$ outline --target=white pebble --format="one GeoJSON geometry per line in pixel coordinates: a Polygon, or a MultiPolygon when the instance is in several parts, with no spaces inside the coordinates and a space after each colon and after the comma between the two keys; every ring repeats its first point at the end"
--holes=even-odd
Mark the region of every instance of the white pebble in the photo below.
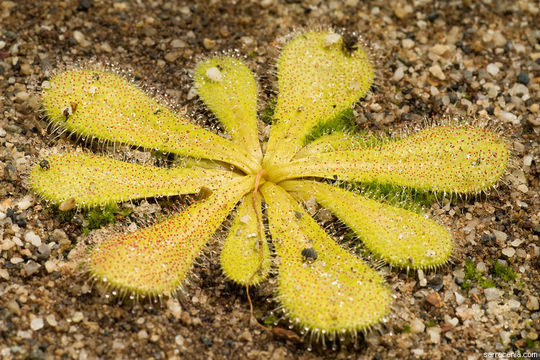
{"type": "Polygon", "coordinates": [[[456,303],[459,305],[463,304],[465,302],[466,298],[459,293],[458,292],[454,292],[454,294],[456,299],[456,303]]]}
{"type": "Polygon", "coordinates": [[[402,40],[402,47],[408,50],[415,46],[415,42],[411,39],[407,38],[402,40]]]}
{"type": "Polygon", "coordinates": [[[496,230],[492,230],[492,232],[495,237],[497,242],[505,242],[508,236],[506,233],[496,230]]]}
{"type": "Polygon", "coordinates": [[[328,47],[338,42],[341,38],[342,37],[338,34],[334,33],[330,33],[325,36],[323,40],[323,45],[324,47],[328,47]]]}
{"type": "Polygon", "coordinates": [[[402,67],[398,67],[395,72],[393,76],[393,80],[396,82],[400,81],[404,76],[404,71],[405,73],[406,68],[402,67]]]}
{"type": "Polygon", "coordinates": [[[424,287],[427,285],[427,279],[425,277],[424,273],[422,269],[419,269],[417,270],[419,282],[419,286],[424,287]]]}
{"type": "Polygon", "coordinates": [[[496,76],[498,74],[499,70],[498,66],[496,64],[492,63],[491,63],[489,64],[488,64],[486,69],[489,74],[493,76],[496,76]]]}
{"type": "Polygon", "coordinates": [[[455,317],[453,318],[452,318],[447,322],[454,327],[458,325],[459,324],[459,320],[455,317]]]}
{"type": "Polygon", "coordinates": [[[501,291],[499,289],[495,288],[487,288],[485,289],[484,290],[484,294],[486,298],[487,301],[491,301],[498,300],[501,295],[501,291]]]}
{"type": "Polygon", "coordinates": [[[434,76],[440,80],[445,80],[446,78],[446,77],[440,66],[437,64],[435,65],[434,65],[429,68],[429,72],[434,76]]]}
{"type": "Polygon", "coordinates": [[[171,42],[171,46],[174,48],[182,48],[186,47],[186,42],[180,39],[175,39],[171,42]]]}
{"type": "Polygon", "coordinates": [[[424,354],[424,350],[421,348],[415,348],[417,349],[412,349],[411,352],[412,352],[414,356],[419,357],[420,357],[424,354]]]}
{"type": "Polygon", "coordinates": [[[516,115],[506,111],[502,111],[499,113],[499,117],[501,121],[506,122],[510,122],[517,125],[519,122],[516,115]]]}
{"type": "Polygon", "coordinates": [[[72,317],[72,321],[76,323],[77,323],[83,320],[84,318],[84,314],[83,316],[82,312],[75,312],[72,317]]]}
{"type": "Polygon", "coordinates": [[[27,195],[21,199],[17,204],[17,208],[18,206],[19,210],[23,210],[23,211],[27,209],[31,206],[32,206],[33,201],[32,200],[32,195],[27,195]]]}
{"type": "Polygon", "coordinates": [[[80,44],[85,40],[85,38],[82,32],[78,31],[74,31],[73,34],[74,39],[80,44]]]}
{"type": "Polygon", "coordinates": [[[520,239],[516,239],[511,242],[511,246],[515,247],[519,247],[523,242],[524,241],[520,239]]]}
{"type": "Polygon", "coordinates": [[[195,87],[191,87],[187,95],[187,99],[190,100],[194,99],[198,94],[197,89],[195,87]]]}
{"type": "Polygon", "coordinates": [[[178,335],[175,337],[175,341],[176,345],[181,346],[185,345],[184,344],[184,339],[182,335],[178,335]]]}
{"type": "Polygon", "coordinates": [[[439,56],[441,56],[448,51],[449,51],[449,47],[446,45],[441,44],[437,44],[430,48],[430,52],[431,52],[439,56]]]}
{"type": "Polygon", "coordinates": [[[167,301],[167,307],[172,314],[176,319],[179,319],[181,315],[182,311],[182,309],[177,299],[169,298],[167,301]]]}
{"type": "Polygon", "coordinates": [[[515,311],[519,309],[521,305],[521,303],[519,301],[512,299],[508,301],[508,305],[512,311],[515,311]]]}
{"type": "Polygon", "coordinates": [[[35,331],[42,329],[44,326],[44,322],[42,317],[37,317],[32,320],[30,324],[31,329],[35,331]]]}
{"type": "Polygon", "coordinates": [[[530,155],[526,155],[525,157],[524,155],[523,162],[524,166],[530,166],[532,163],[532,156],[530,155]]]}
{"type": "Polygon", "coordinates": [[[207,69],[206,74],[207,78],[208,78],[213,81],[218,82],[224,81],[223,80],[223,76],[220,70],[216,67],[212,67],[212,68],[207,69]]]}
{"type": "Polygon", "coordinates": [[[431,343],[436,344],[440,343],[440,338],[441,328],[437,326],[438,327],[429,327],[426,331],[429,336],[430,340],[431,343]]]}
{"type": "Polygon", "coordinates": [[[46,316],[46,320],[49,325],[54,327],[55,326],[57,325],[57,322],[55,318],[54,314],[51,314],[46,316]]]}
{"type": "Polygon", "coordinates": [[[241,217],[240,216],[239,221],[244,224],[249,224],[251,217],[249,215],[245,215],[241,217]]]}
{"type": "Polygon", "coordinates": [[[515,249],[511,247],[508,247],[502,250],[502,254],[510,258],[514,256],[515,254],[515,249]]]}
{"type": "Polygon", "coordinates": [[[510,343],[511,339],[510,337],[511,333],[512,332],[506,331],[501,331],[500,334],[501,343],[504,345],[508,345],[510,343]]]}
{"type": "Polygon", "coordinates": [[[24,237],[25,241],[31,244],[36,247],[39,247],[42,243],[41,238],[32,231],[30,231],[26,233],[24,237]]]}
{"type": "Polygon", "coordinates": [[[425,328],[425,326],[421,319],[415,318],[410,325],[412,334],[413,333],[420,333],[424,332],[425,328]]]}

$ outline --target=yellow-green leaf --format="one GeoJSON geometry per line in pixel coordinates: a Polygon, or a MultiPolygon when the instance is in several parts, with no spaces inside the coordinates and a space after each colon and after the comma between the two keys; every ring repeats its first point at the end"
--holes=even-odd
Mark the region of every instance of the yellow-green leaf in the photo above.
{"type": "Polygon", "coordinates": [[[295,200],[280,187],[267,182],[261,188],[267,207],[270,229],[276,252],[280,259],[278,282],[278,298],[292,320],[298,325],[330,334],[342,331],[355,331],[367,328],[377,322],[388,312],[391,300],[390,292],[379,275],[362,261],[339,246],[325,232],[303,209],[295,200]]]}
{"type": "Polygon", "coordinates": [[[287,191],[294,192],[303,200],[307,200],[312,196],[323,206],[332,212],[357,234],[370,251],[390,264],[403,268],[430,268],[444,264],[451,255],[453,243],[450,233],[437,223],[425,216],[400,208],[381,203],[333,186],[313,181],[299,181],[291,180],[279,184],[287,191]]]}
{"type": "Polygon", "coordinates": [[[204,201],[192,205],[180,213],[163,222],[136,232],[123,234],[115,238],[110,238],[99,244],[93,250],[89,259],[89,268],[94,277],[113,287],[122,290],[144,295],[168,294],[174,292],[184,279],[195,258],[240,199],[253,186],[254,176],[246,176],[232,181],[225,187],[215,192],[204,201]]]}
{"type": "Polygon", "coordinates": [[[33,168],[29,180],[31,187],[42,197],[57,204],[72,198],[78,206],[95,206],[148,197],[197,193],[202,186],[214,190],[223,186],[236,177],[232,172],[219,170],[210,170],[191,168],[173,168],[169,169],[150,166],[146,166],[125,162],[110,158],[81,152],[74,152],[50,156],[33,168]]]}
{"type": "Polygon", "coordinates": [[[361,47],[350,53],[343,48],[343,40],[337,34],[322,32],[300,34],[285,46],[279,59],[278,72],[279,93],[274,117],[278,123],[271,128],[269,141],[264,160],[264,168],[270,168],[275,164],[287,163],[302,146],[304,139],[317,124],[325,122],[348,108],[366,94],[373,81],[373,70],[366,53],[361,47]]]}
{"type": "MultiPolygon", "coordinates": [[[[242,285],[256,285],[265,279],[268,275],[271,263],[270,254],[267,241],[264,237],[264,228],[262,232],[263,239],[262,244],[262,253],[263,257],[261,260],[261,252],[260,243],[258,235],[258,227],[257,216],[252,204],[253,198],[253,194],[248,194],[243,200],[240,205],[221,252],[220,261],[225,275],[230,279],[242,285]]],[[[261,202],[259,195],[257,198],[257,210],[259,213],[259,218],[262,219],[261,202]]]]}
{"type": "Polygon", "coordinates": [[[322,136],[305,146],[296,153],[293,159],[299,159],[311,155],[315,155],[320,153],[336,151],[349,150],[355,149],[358,145],[359,141],[356,136],[341,132],[334,132],[323,136],[322,136]]]}
{"type": "Polygon", "coordinates": [[[426,129],[401,140],[387,143],[375,148],[339,151],[311,155],[274,169],[269,174],[271,181],[278,182],[287,179],[307,177],[321,177],[348,181],[375,182],[383,184],[391,184],[425,190],[458,193],[467,193],[481,191],[493,186],[505,172],[509,156],[507,144],[495,133],[488,130],[467,126],[442,126],[426,129]]]}
{"type": "Polygon", "coordinates": [[[257,84],[251,71],[241,60],[232,57],[222,56],[205,60],[198,64],[194,72],[194,83],[200,97],[221,122],[232,137],[232,141],[242,148],[257,161],[263,159],[257,131],[257,84]]]}
{"type": "Polygon", "coordinates": [[[244,170],[256,170],[259,166],[254,160],[248,157],[247,153],[229,141],[198,126],[184,119],[153,99],[121,76],[113,73],[95,70],[79,69],[58,74],[51,79],[42,96],[43,105],[47,115],[54,124],[86,138],[97,138],[114,142],[118,142],[182,155],[219,160],[235,165],[244,170]]]}

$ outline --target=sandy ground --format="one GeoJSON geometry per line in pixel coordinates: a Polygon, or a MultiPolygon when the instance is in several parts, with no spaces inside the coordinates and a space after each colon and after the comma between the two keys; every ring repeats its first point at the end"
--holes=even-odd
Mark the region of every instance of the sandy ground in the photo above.
{"type": "MultiPolygon", "coordinates": [[[[539,352],[538,334],[540,330],[539,291],[540,252],[538,150],[540,126],[539,95],[540,44],[539,5],[533,1],[356,1],[211,1],[183,2],[157,0],[125,2],[82,0],[78,1],[0,1],[0,299],[0,358],[5,359],[231,359],[328,359],[481,359],[497,352],[539,352]],[[47,132],[47,120],[40,115],[36,87],[51,75],[51,70],[70,62],[95,58],[133,71],[134,77],[152,85],[204,122],[212,122],[191,90],[190,70],[199,58],[234,48],[245,57],[261,82],[261,110],[275,93],[274,76],[278,39],[296,30],[323,26],[361,34],[370,45],[377,71],[377,83],[372,93],[355,108],[357,128],[376,133],[422,127],[425,119],[440,119],[443,114],[490,121],[512,145],[513,164],[496,190],[477,196],[432,204],[431,213],[455,235],[456,251],[451,263],[435,272],[406,273],[384,267],[380,269],[396,295],[390,317],[367,334],[360,334],[358,344],[337,344],[336,349],[315,344],[310,352],[308,340],[298,343],[275,337],[250,324],[248,303],[243,289],[223,279],[217,262],[218,245],[211,246],[182,296],[153,304],[107,299],[108,293],[92,287],[86,276],[75,269],[80,249],[97,237],[171,212],[170,201],[137,202],[132,216],[119,216],[115,224],[84,234],[82,214],[64,216],[37,199],[25,185],[28,169],[46,153],[76,147],[74,140],[47,132]]],[[[257,316],[261,320],[273,317],[272,282],[252,291],[257,316]]]]}

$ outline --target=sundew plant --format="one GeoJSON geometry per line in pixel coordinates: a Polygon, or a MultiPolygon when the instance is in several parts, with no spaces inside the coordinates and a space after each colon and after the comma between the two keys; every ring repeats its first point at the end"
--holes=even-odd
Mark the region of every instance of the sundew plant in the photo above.
{"type": "Polygon", "coordinates": [[[350,183],[374,183],[439,193],[472,194],[492,188],[506,169],[509,154],[505,142],[490,130],[463,124],[432,126],[402,138],[375,144],[364,141],[357,135],[340,131],[324,133],[315,138],[309,136],[316,129],[338,119],[368,92],[373,80],[373,70],[365,50],[350,39],[332,32],[310,32],[296,35],[284,46],[278,61],[278,94],[268,143],[259,141],[257,110],[257,86],[254,76],[245,63],[235,57],[219,56],[200,62],[194,70],[194,80],[199,96],[221,123],[227,135],[220,136],[179,115],[115,72],[82,67],[58,73],[50,79],[42,95],[43,108],[54,125],[84,138],[131,145],[172,154],[182,159],[176,167],[163,167],[135,164],[85,152],[71,152],[52,155],[34,167],[30,177],[31,187],[44,199],[57,204],[70,200],[80,207],[104,206],[135,199],[205,192],[207,196],[166,220],[132,233],[127,232],[100,242],[91,249],[87,259],[87,266],[93,278],[120,292],[140,296],[155,296],[175,294],[188,275],[194,261],[230,213],[234,215],[221,251],[220,260],[223,271],[230,280],[245,286],[254,286],[265,280],[274,268],[277,279],[276,300],[292,323],[299,328],[331,337],[363,330],[378,322],[389,310],[392,296],[382,277],[361,259],[338,244],[304,208],[305,201],[314,199],[354,232],[371,254],[394,267],[406,269],[431,269],[446,263],[452,254],[452,234],[427,216],[372,199],[342,185],[350,183]]]}

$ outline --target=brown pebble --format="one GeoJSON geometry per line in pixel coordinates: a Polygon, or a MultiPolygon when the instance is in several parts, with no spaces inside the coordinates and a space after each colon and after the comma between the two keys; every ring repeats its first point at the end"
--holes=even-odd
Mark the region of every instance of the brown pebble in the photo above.
{"type": "Polygon", "coordinates": [[[59,205],[59,210],[62,211],[66,212],[72,210],[75,206],[76,202],[74,198],[70,198],[66,200],[59,205]]]}
{"type": "Polygon", "coordinates": [[[449,331],[453,329],[454,327],[453,325],[448,323],[444,323],[441,327],[441,331],[444,333],[449,331]]]}
{"type": "Polygon", "coordinates": [[[203,41],[203,45],[207,50],[211,50],[214,49],[216,45],[216,41],[211,39],[206,38],[205,37],[203,41]]]}
{"type": "Polygon", "coordinates": [[[190,325],[192,322],[191,318],[188,312],[187,311],[183,311],[180,316],[180,321],[185,325],[190,325]]]}
{"type": "Polygon", "coordinates": [[[440,296],[438,292],[432,292],[425,297],[425,299],[428,303],[437,308],[442,306],[442,301],[440,296]]]}
{"type": "Polygon", "coordinates": [[[276,327],[271,329],[272,334],[277,337],[280,338],[296,342],[300,342],[300,338],[297,333],[293,332],[293,331],[278,327],[276,327]]]}

